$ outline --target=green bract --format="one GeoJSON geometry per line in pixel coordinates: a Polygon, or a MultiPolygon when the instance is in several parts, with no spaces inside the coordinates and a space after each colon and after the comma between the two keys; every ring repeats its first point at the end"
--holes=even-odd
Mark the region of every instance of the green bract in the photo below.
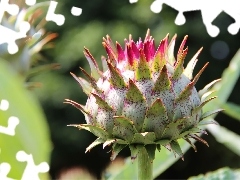
{"type": "Polygon", "coordinates": [[[193,79],[192,73],[201,49],[196,54],[189,62],[185,70],[183,64],[188,48],[184,49],[187,38],[187,35],[182,42],[177,54],[177,58],[173,57],[176,35],[168,43],[168,35],[161,41],[159,47],[155,48],[154,41],[148,29],[144,42],[140,39],[135,43],[129,35],[129,40],[125,40],[125,49],[122,48],[118,42],[114,45],[109,36],[103,39],[103,45],[108,53],[108,58],[102,58],[103,64],[103,72],[99,70],[98,65],[86,47],[84,53],[90,65],[91,71],[91,75],[81,68],[81,70],[86,77],[86,80],[72,74],[81,86],[84,92],[89,96],[85,106],[79,104],[73,101],[66,99],[66,103],[71,104],[82,111],[85,116],[87,124],[77,124],[71,125],[91,132],[98,137],[87,149],[87,151],[99,144],[103,143],[103,147],[112,144],[112,154],[111,159],[113,160],[116,156],[124,147],[129,146],[131,151],[131,158],[136,158],[139,148],[145,147],[151,160],[154,159],[155,150],[163,146],[182,157],[183,155],[177,140],[183,138],[188,142],[196,149],[189,139],[192,138],[208,145],[206,141],[199,137],[196,133],[207,133],[198,126],[215,122],[204,120],[203,119],[221,110],[202,113],[202,107],[207,103],[216,97],[206,99],[211,93],[208,89],[219,80],[215,80],[198,92],[195,88],[195,85],[201,74],[207,66],[207,63],[193,79]]]}

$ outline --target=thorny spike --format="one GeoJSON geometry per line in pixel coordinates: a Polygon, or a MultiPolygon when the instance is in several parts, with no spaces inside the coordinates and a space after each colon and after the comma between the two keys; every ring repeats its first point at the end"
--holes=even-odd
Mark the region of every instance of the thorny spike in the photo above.
{"type": "Polygon", "coordinates": [[[116,41],[117,52],[118,56],[118,63],[123,62],[121,61],[125,60],[125,55],[123,50],[120,44],[116,41]]]}
{"type": "Polygon", "coordinates": [[[171,82],[168,76],[166,65],[164,65],[160,73],[159,72],[159,76],[156,81],[154,86],[153,91],[157,91],[159,92],[170,89],[171,83],[171,82]]]}
{"type": "Polygon", "coordinates": [[[209,147],[208,143],[200,137],[198,135],[194,134],[192,135],[190,134],[189,136],[194,139],[204,144],[209,147]]]}
{"type": "Polygon", "coordinates": [[[187,40],[188,36],[189,35],[186,35],[183,40],[178,51],[177,56],[177,60],[178,62],[181,57],[183,53],[183,50],[187,40]]]}
{"type": "Polygon", "coordinates": [[[103,91],[99,89],[96,83],[96,80],[86,72],[83,68],[79,67],[83,74],[87,77],[90,82],[90,83],[95,90],[99,93],[101,94],[103,91]]]}
{"type": "Polygon", "coordinates": [[[192,82],[191,81],[179,95],[175,100],[176,103],[181,102],[183,100],[185,100],[191,95],[193,87],[194,87],[194,83],[192,82]]]}
{"type": "Polygon", "coordinates": [[[204,66],[198,73],[194,78],[192,82],[194,82],[194,86],[195,85],[201,75],[208,65],[210,63],[207,62],[204,66]]]}
{"type": "Polygon", "coordinates": [[[126,83],[125,83],[123,78],[116,68],[115,68],[110,64],[112,63],[107,62],[108,67],[111,75],[110,80],[110,81],[114,87],[118,88],[122,89],[120,88],[124,88],[126,87],[126,83]]]}
{"type": "Polygon", "coordinates": [[[112,49],[114,54],[117,54],[117,50],[112,41],[109,35],[106,36],[107,40],[106,42],[109,46],[110,44],[111,49],[112,49]]]}
{"type": "Polygon", "coordinates": [[[208,84],[201,90],[198,92],[199,96],[202,97],[202,95],[206,93],[209,89],[213,87],[213,85],[214,85],[220,81],[222,80],[220,79],[216,79],[218,80],[215,80],[208,84]]]}
{"type": "Polygon", "coordinates": [[[112,50],[112,48],[108,46],[105,42],[102,42],[102,44],[106,51],[108,56],[108,58],[112,64],[113,63],[115,66],[116,64],[116,60],[117,60],[116,56],[112,50]]]}
{"type": "Polygon", "coordinates": [[[195,145],[187,138],[183,139],[190,144],[194,150],[196,153],[197,151],[197,149],[195,145]]]}
{"type": "Polygon", "coordinates": [[[91,54],[89,50],[85,47],[84,46],[84,51],[83,51],[85,56],[86,56],[87,59],[91,69],[91,73],[93,77],[97,80],[102,75],[99,69],[96,61],[92,55],[91,54]]]}
{"type": "Polygon", "coordinates": [[[74,74],[70,72],[70,73],[79,84],[82,88],[85,93],[89,95],[92,90],[92,88],[89,82],[88,82],[85,80],[84,82],[82,78],[79,78],[74,74]]]}
{"type": "Polygon", "coordinates": [[[141,48],[140,53],[140,62],[139,60],[138,65],[136,69],[136,80],[150,79],[151,77],[151,72],[149,68],[149,66],[145,57],[143,50],[141,48]]]}
{"type": "Polygon", "coordinates": [[[96,101],[97,105],[98,104],[100,108],[108,110],[112,110],[112,107],[108,105],[108,103],[103,100],[105,99],[103,99],[98,95],[94,93],[91,94],[95,97],[96,101]]]}
{"type": "Polygon", "coordinates": [[[102,56],[101,55],[102,64],[103,72],[104,72],[108,70],[107,61],[106,57],[102,56]]]}
{"type": "Polygon", "coordinates": [[[129,41],[130,43],[133,39],[131,34],[129,34],[129,41]]]}
{"type": "Polygon", "coordinates": [[[184,65],[184,60],[186,56],[188,51],[188,47],[186,47],[186,49],[182,51],[181,57],[180,55],[179,58],[178,57],[176,64],[175,62],[174,68],[175,70],[173,75],[173,79],[176,80],[181,76],[184,70],[183,63],[184,65]]]}
{"type": "Polygon", "coordinates": [[[198,112],[202,109],[204,105],[216,98],[217,98],[217,96],[213,96],[215,97],[210,98],[207,100],[201,103],[199,106],[194,109],[193,110],[192,114],[194,114],[198,112]]]}
{"type": "Polygon", "coordinates": [[[150,37],[150,29],[148,29],[146,34],[144,42],[146,42],[150,37]]]}
{"type": "Polygon", "coordinates": [[[84,106],[76,102],[69,99],[65,99],[65,103],[64,101],[65,104],[70,104],[81,111],[82,112],[90,116],[92,116],[88,113],[90,112],[87,112],[84,108],[84,106]]]}
{"type": "Polygon", "coordinates": [[[197,52],[188,63],[183,73],[185,75],[191,80],[192,78],[193,71],[198,60],[197,59],[197,58],[201,52],[203,48],[204,47],[200,48],[197,52]]]}
{"type": "MultiPolygon", "coordinates": [[[[174,56],[174,52],[175,42],[177,37],[176,33],[171,40],[168,46],[167,53],[168,60],[169,62],[172,66],[174,65],[176,61],[174,56]]],[[[166,41],[168,45],[168,38],[169,34],[165,37],[167,38],[166,41]]]]}

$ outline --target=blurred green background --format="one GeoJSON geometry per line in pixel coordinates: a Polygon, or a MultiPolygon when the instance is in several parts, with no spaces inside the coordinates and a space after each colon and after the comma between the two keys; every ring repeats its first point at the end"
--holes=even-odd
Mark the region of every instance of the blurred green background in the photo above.
{"type": "MultiPolygon", "coordinates": [[[[236,35],[230,35],[226,28],[235,20],[223,11],[212,23],[220,28],[220,33],[217,37],[213,38],[208,35],[202,20],[201,11],[195,11],[184,13],[187,22],[181,26],[175,25],[174,20],[179,12],[164,4],[161,13],[155,14],[150,10],[150,6],[153,0],[140,0],[136,3],[130,5],[129,0],[93,0],[89,1],[83,0],[62,0],[58,5],[55,13],[60,13],[64,15],[66,19],[64,25],[58,26],[53,22],[48,22],[46,29],[49,31],[58,33],[58,37],[53,41],[55,45],[52,49],[43,50],[41,54],[47,59],[49,63],[59,63],[61,67],[59,70],[54,70],[40,74],[28,80],[42,82],[42,87],[34,89],[33,92],[41,102],[50,130],[51,141],[53,146],[51,154],[50,165],[50,174],[53,180],[59,177],[62,171],[76,167],[83,167],[96,177],[100,178],[102,172],[110,162],[109,157],[110,157],[109,148],[103,150],[102,146],[98,146],[85,154],[85,149],[95,138],[91,133],[84,131],[79,131],[77,128],[67,127],[68,124],[79,124],[85,122],[83,114],[79,111],[69,105],[63,104],[65,98],[71,99],[84,105],[87,97],[69,73],[72,72],[79,76],[83,76],[80,72],[79,67],[82,67],[90,73],[90,69],[82,51],[84,46],[88,48],[97,61],[101,64],[101,55],[107,55],[101,43],[103,36],[110,35],[113,41],[117,41],[122,45],[130,33],[135,41],[140,37],[144,38],[149,27],[157,45],[169,32],[171,38],[176,33],[178,37],[175,50],[176,52],[184,36],[189,35],[187,45],[189,49],[185,65],[189,61],[199,48],[204,47],[195,70],[195,75],[206,62],[210,62],[209,66],[202,75],[197,84],[197,89],[201,89],[208,83],[221,77],[223,70],[228,66],[230,61],[240,46],[240,32],[236,35]],[[79,7],[83,9],[82,15],[77,17],[71,14],[71,10],[72,6],[79,7]]],[[[196,143],[198,150],[196,154],[192,148],[184,156],[185,161],[179,160],[172,166],[158,177],[162,179],[172,178],[185,179],[189,177],[210,171],[226,166],[233,168],[240,167],[240,158],[221,144],[217,143],[210,133],[208,136],[204,135],[204,139],[210,144],[209,148],[200,143],[196,143]]],[[[240,123],[221,113],[215,118],[219,123],[236,133],[240,135],[240,123]]],[[[228,101],[240,104],[240,82],[238,81],[228,101]]],[[[126,148],[119,156],[123,157],[129,156],[130,151],[126,148]]]]}

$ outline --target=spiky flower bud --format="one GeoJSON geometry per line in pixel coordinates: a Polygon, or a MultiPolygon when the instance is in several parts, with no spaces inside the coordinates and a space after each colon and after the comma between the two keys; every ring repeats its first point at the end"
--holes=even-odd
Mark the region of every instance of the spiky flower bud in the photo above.
{"type": "Polygon", "coordinates": [[[129,40],[125,40],[125,46],[124,50],[117,41],[115,47],[109,36],[103,39],[103,45],[107,52],[108,58],[102,58],[103,64],[103,71],[100,71],[96,62],[89,50],[85,48],[84,53],[90,65],[91,71],[91,75],[81,68],[82,73],[86,76],[86,80],[72,74],[84,91],[89,96],[85,106],[79,104],[71,100],[66,99],[66,103],[71,104],[83,112],[85,116],[87,124],[77,124],[71,125],[91,132],[98,137],[86,150],[87,151],[99,144],[103,143],[103,147],[112,144],[112,154],[111,159],[113,160],[116,156],[124,147],[129,146],[131,151],[131,157],[134,159],[137,155],[137,150],[138,146],[145,147],[151,160],[154,159],[155,150],[163,146],[182,157],[183,154],[177,140],[182,138],[192,145],[194,149],[196,149],[189,139],[192,138],[208,145],[197,133],[207,133],[202,129],[200,129],[200,125],[211,123],[211,121],[203,121],[203,119],[219,111],[208,112],[202,113],[202,107],[207,103],[216,97],[206,99],[210,93],[208,89],[219,80],[215,80],[199,92],[195,89],[195,85],[208,63],[204,66],[194,78],[192,78],[193,69],[197,61],[197,58],[202,49],[199,50],[189,62],[184,70],[183,63],[189,48],[184,48],[188,36],[183,39],[175,59],[174,54],[174,50],[176,35],[168,43],[168,34],[161,42],[157,49],[155,48],[154,41],[148,29],[144,42],[140,39],[135,43],[130,35],[129,40]]]}

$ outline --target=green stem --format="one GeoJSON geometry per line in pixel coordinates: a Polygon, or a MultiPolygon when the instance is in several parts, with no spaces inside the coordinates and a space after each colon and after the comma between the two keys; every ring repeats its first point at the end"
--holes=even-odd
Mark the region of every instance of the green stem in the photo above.
{"type": "Polygon", "coordinates": [[[153,162],[150,161],[149,157],[145,148],[143,147],[144,148],[139,148],[138,159],[137,157],[138,161],[138,180],[151,180],[153,179],[152,175],[153,167],[153,162]]]}

